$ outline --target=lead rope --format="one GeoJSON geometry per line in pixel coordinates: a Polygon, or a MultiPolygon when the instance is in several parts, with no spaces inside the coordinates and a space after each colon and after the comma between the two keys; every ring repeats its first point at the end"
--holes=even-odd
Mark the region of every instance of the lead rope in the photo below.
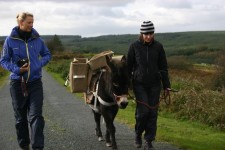
{"type": "Polygon", "coordinates": [[[28,94],[25,81],[23,76],[21,76],[21,87],[24,98],[25,97],[29,96],[28,95],[28,94]]]}
{"type": "MultiPolygon", "coordinates": [[[[166,104],[166,105],[170,105],[171,101],[170,94],[170,92],[178,92],[178,90],[176,90],[172,89],[168,91],[171,91],[166,94],[165,90],[163,93],[163,96],[159,98],[162,99],[163,99],[166,104]]],[[[144,102],[138,100],[137,101],[135,97],[131,96],[129,92],[128,93],[129,97],[135,101],[144,105],[150,109],[155,109],[160,105],[160,101],[159,99],[159,103],[154,106],[151,106],[144,102]]]]}

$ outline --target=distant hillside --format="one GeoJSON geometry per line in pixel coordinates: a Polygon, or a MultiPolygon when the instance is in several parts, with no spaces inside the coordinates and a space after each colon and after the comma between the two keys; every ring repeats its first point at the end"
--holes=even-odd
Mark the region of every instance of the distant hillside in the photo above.
{"type": "Polygon", "coordinates": [[[182,51],[194,49],[192,50],[198,50],[202,48],[208,48],[204,50],[219,50],[224,49],[225,45],[225,31],[203,31],[201,32],[186,32],[170,33],[166,33],[156,34],[156,39],[160,41],[160,42],[164,44],[165,49],[167,49],[171,54],[175,51],[182,50],[182,51]]]}
{"type": "MultiPolygon", "coordinates": [[[[168,57],[173,56],[184,56],[190,60],[199,63],[214,63],[215,59],[222,50],[225,50],[225,31],[203,31],[199,32],[188,32],[166,33],[155,33],[155,39],[161,42],[164,46],[166,53],[168,57]]],[[[124,35],[109,35],[94,37],[87,38],[83,38],[79,36],[59,36],[66,48],[70,50],[75,52],[94,53],[99,52],[110,49],[111,50],[118,54],[126,54],[130,44],[134,41],[138,39],[139,35],[128,34],[124,35]]]]}
{"type": "MultiPolygon", "coordinates": [[[[199,32],[187,32],[165,33],[155,33],[155,39],[161,42],[164,46],[167,56],[186,56],[199,62],[206,63],[212,63],[220,51],[225,50],[225,31],[203,31],[199,32]]],[[[67,51],[86,53],[97,53],[109,49],[113,51],[118,54],[126,54],[130,44],[134,41],[138,39],[139,35],[129,34],[124,35],[108,35],[95,37],[83,38],[77,35],[73,36],[67,35],[58,35],[64,46],[67,51]]],[[[42,36],[44,40],[48,40],[52,38],[52,35],[42,36]]],[[[0,40],[4,40],[5,37],[0,37],[0,40]]]]}

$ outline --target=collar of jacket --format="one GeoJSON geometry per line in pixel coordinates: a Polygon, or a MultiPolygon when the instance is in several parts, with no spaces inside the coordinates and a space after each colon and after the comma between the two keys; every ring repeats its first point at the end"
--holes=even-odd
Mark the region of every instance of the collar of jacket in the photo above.
{"type": "MultiPolygon", "coordinates": [[[[14,38],[18,38],[21,39],[19,35],[19,26],[17,26],[13,28],[11,33],[10,36],[10,37],[14,38]]],[[[40,37],[39,33],[33,28],[32,27],[31,34],[30,38],[33,38],[31,39],[36,38],[40,37]]]]}
{"type": "Polygon", "coordinates": [[[153,38],[152,42],[148,43],[143,41],[144,40],[140,40],[138,41],[144,45],[148,45],[146,46],[153,44],[155,41],[153,38]]]}
{"type": "Polygon", "coordinates": [[[18,30],[19,36],[20,38],[27,42],[28,39],[30,39],[31,35],[32,32],[29,32],[23,31],[20,29],[18,30]]]}

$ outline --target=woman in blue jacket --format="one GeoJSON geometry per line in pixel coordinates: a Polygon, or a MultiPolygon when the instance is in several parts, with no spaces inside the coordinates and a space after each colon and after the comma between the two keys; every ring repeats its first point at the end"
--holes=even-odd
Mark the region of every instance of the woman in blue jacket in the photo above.
{"type": "Polygon", "coordinates": [[[42,67],[46,65],[50,61],[51,57],[50,52],[40,37],[38,33],[33,27],[34,17],[33,19],[33,14],[26,12],[22,12],[17,15],[17,20],[18,26],[14,27],[10,35],[6,39],[4,43],[0,61],[1,66],[7,70],[11,72],[10,77],[10,90],[16,123],[15,124],[18,142],[20,147],[25,150],[29,150],[30,141],[33,149],[44,149],[44,137],[43,133],[44,125],[44,119],[42,115],[43,97],[43,89],[41,77],[42,77],[42,67]],[[29,131],[28,122],[31,129],[30,138],[29,135],[29,131]]]}
{"type": "Polygon", "coordinates": [[[161,82],[167,95],[170,90],[170,84],[168,76],[167,63],[165,52],[163,47],[161,43],[160,43],[154,39],[154,31],[155,29],[153,23],[150,21],[144,21],[141,26],[140,31],[140,38],[135,42],[130,45],[128,52],[127,59],[129,75],[132,80],[133,88],[137,103],[135,116],[136,120],[135,129],[135,141],[136,147],[140,148],[142,145],[142,134],[144,131],[144,137],[146,142],[145,149],[152,149],[152,141],[155,140],[157,125],[158,107],[160,95],[161,88],[161,82]]]}

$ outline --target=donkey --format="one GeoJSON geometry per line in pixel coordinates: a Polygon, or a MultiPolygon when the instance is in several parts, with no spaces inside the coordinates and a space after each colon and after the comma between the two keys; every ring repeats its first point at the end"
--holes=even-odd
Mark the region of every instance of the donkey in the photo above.
{"type": "Polygon", "coordinates": [[[91,103],[88,105],[91,107],[94,114],[94,119],[96,123],[96,127],[95,132],[97,136],[99,141],[103,141],[103,138],[100,124],[101,116],[102,116],[106,125],[106,135],[105,133],[106,146],[111,147],[114,149],[117,149],[117,145],[115,137],[115,134],[116,130],[113,122],[118,112],[119,108],[124,109],[125,109],[128,104],[128,98],[127,100],[128,90],[128,85],[129,81],[128,77],[126,60],[125,56],[111,58],[107,56],[107,61],[108,67],[102,69],[96,72],[92,77],[89,88],[90,87],[92,87],[93,92],[87,93],[86,92],[86,97],[90,100],[91,98],[91,103]],[[92,93],[94,94],[89,94],[92,93]]]}

